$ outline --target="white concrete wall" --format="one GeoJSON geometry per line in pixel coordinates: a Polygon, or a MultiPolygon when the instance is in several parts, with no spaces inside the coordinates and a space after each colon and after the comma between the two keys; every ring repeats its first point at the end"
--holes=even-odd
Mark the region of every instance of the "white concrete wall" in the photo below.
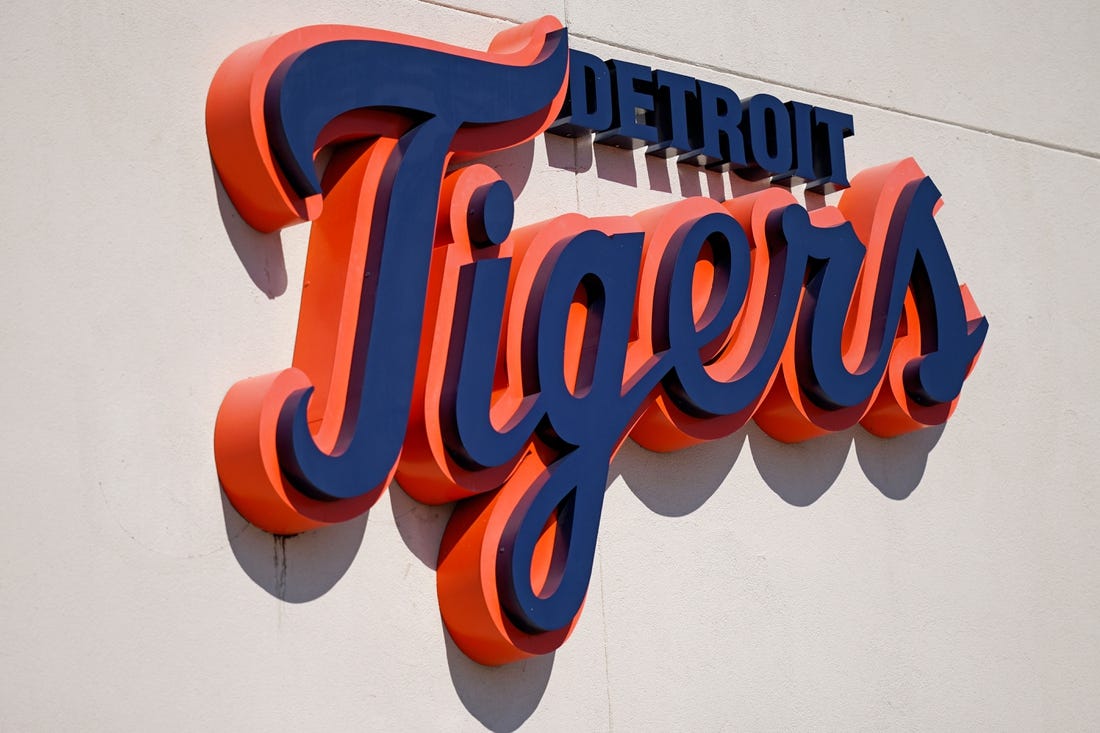
{"type": "MultiPolygon", "coordinates": [[[[1100,728],[1100,504],[1096,491],[1099,386],[1095,281],[1100,267],[1097,9],[1095,4],[880,2],[856,7],[778,3],[413,1],[184,3],[160,2],[10,3],[4,7],[0,96],[3,282],[0,290],[5,507],[0,513],[0,730],[482,729],[588,730],[1095,730],[1100,728]],[[306,239],[305,226],[267,237],[244,228],[217,188],[206,147],[203,116],[206,88],[220,60],[247,41],[320,21],[370,25],[482,48],[497,30],[544,13],[564,18],[578,48],[715,80],[745,94],[762,90],[851,112],[858,132],[847,142],[850,172],[913,154],[945,194],[938,220],[956,265],[992,324],[984,353],[947,428],[883,442],[857,429],[792,448],[751,429],[720,442],[666,457],[628,445],[614,465],[589,601],[573,638],[553,656],[494,670],[470,663],[448,640],[439,621],[432,566],[448,510],[418,506],[395,488],[364,519],[281,541],[248,526],[220,496],[211,450],[214,415],[229,384],[289,364],[306,239]]],[[[496,160],[514,178],[530,167],[517,208],[521,224],[569,211],[627,214],[668,198],[730,185],[609,149],[580,150],[575,174],[571,143],[549,137],[496,160]]]]}

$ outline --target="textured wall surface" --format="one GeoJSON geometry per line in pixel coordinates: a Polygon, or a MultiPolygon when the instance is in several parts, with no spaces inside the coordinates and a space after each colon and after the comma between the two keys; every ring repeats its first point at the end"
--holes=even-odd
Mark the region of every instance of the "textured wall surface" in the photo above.
{"type": "MultiPolygon", "coordinates": [[[[943,2],[840,4],[636,2],[257,2],[188,4],[161,2],[9,3],[2,12],[0,241],[6,277],[0,292],[5,505],[0,525],[0,730],[258,730],[263,728],[457,730],[1095,730],[1100,728],[1100,503],[1096,494],[1100,327],[1096,318],[1100,187],[1098,6],[943,2]],[[248,525],[221,497],[211,451],[214,415],[233,381],[289,365],[308,228],[263,236],[244,226],[215,181],[202,119],[207,86],[222,58],[245,43],[298,26],[326,22],[374,26],[481,48],[502,28],[549,12],[563,18],[577,48],[717,81],[743,95],[765,92],[850,112],[857,130],[847,143],[849,172],[913,155],[945,195],[938,221],[961,280],[968,282],[992,327],[982,356],[948,425],[886,442],[857,429],[796,446],[778,444],[753,427],[720,442],[661,456],[628,444],[614,463],[587,606],[571,640],[553,656],[490,670],[467,660],[442,631],[435,594],[434,557],[450,509],[419,506],[395,486],[364,518],[327,530],[279,540],[248,525]]],[[[643,155],[547,137],[491,159],[517,191],[520,225],[564,213],[623,214],[689,194],[736,194],[737,180],[645,159],[643,155]]]]}

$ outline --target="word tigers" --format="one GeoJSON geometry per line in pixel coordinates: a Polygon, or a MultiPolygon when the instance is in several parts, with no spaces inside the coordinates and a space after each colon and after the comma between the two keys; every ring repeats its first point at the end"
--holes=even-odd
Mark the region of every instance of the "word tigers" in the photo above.
{"type": "Polygon", "coordinates": [[[206,111],[210,149],[226,191],[245,220],[263,232],[312,221],[293,366],[234,384],[223,401],[215,426],[215,459],[226,494],[246,519],[272,533],[291,534],[351,519],[367,510],[394,477],[413,498],[426,503],[458,502],[440,547],[437,582],[442,617],[460,649],[482,664],[500,664],[552,651],[565,642],[578,618],[590,578],[610,460],[628,436],[650,449],[668,451],[731,434],[752,419],[778,440],[797,441],[860,424],[877,435],[892,436],[947,420],[982,344],[988,325],[956,275],[933,217],[941,194],[912,159],[857,173],[837,204],[809,212],[776,186],[721,203],[699,196],[627,216],[591,218],[572,213],[513,230],[513,191],[492,169],[477,163],[447,173],[452,160],[520,145],[550,128],[575,135],[593,131],[612,144],[650,144],[656,153],[775,180],[800,181],[824,190],[847,186],[842,144],[852,127],[846,115],[794,103],[740,101],[732,92],[683,77],[671,81],[637,65],[603,62],[579,53],[571,75],[566,31],[554,18],[545,18],[498,34],[485,53],[378,30],[341,26],[308,27],[246,46],[225,60],[212,82],[206,111]],[[321,176],[314,161],[324,147],[334,151],[321,176]]]}

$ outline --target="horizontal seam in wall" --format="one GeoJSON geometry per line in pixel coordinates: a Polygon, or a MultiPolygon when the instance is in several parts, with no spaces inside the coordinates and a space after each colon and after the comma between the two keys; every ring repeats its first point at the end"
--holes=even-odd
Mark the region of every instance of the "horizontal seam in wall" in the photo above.
{"type": "MultiPolygon", "coordinates": [[[[666,61],[670,61],[787,89],[831,99],[872,109],[898,114],[916,119],[945,125],[1051,150],[1077,155],[1100,161],[1100,152],[1096,152],[951,120],[835,94],[755,75],[675,56],[663,54],[650,50],[614,42],[598,37],[570,31],[570,36],[666,61]]],[[[436,0],[420,0],[425,3],[482,17],[516,23],[525,22],[518,19],[457,6],[436,0]]]]}
{"type": "Polygon", "coordinates": [[[422,3],[462,12],[481,17],[520,24],[526,21],[515,18],[477,10],[465,7],[458,6],[437,0],[418,0],[422,3]]]}

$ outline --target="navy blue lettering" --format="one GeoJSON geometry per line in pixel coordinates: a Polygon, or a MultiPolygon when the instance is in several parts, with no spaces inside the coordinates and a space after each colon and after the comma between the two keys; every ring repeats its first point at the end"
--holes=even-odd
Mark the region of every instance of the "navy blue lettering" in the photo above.
{"type": "Polygon", "coordinates": [[[653,119],[655,105],[653,90],[652,73],[649,67],[612,59],[608,64],[612,80],[614,118],[611,129],[596,135],[595,142],[617,147],[630,149],[657,142],[659,138],[653,119]]]}

